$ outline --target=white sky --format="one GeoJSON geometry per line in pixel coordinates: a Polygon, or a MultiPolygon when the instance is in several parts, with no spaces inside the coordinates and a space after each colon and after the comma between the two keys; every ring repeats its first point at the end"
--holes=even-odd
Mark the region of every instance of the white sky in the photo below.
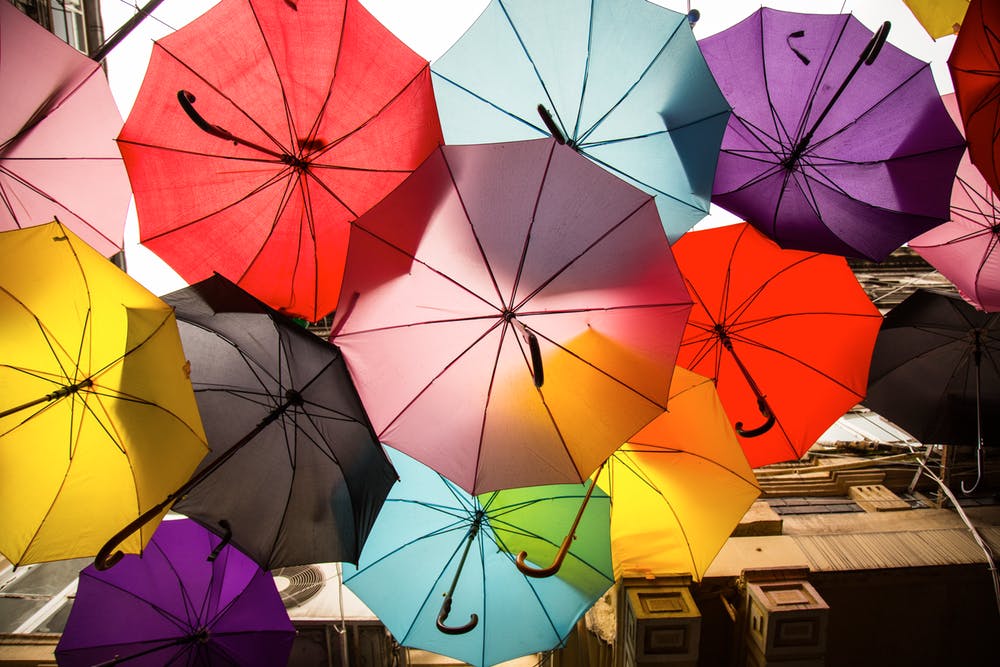
{"type": "MultiPolygon", "coordinates": [[[[700,39],[735,24],[763,5],[782,10],[817,13],[853,13],[861,22],[874,31],[886,20],[891,21],[890,42],[931,65],[941,94],[953,91],[946,63],[955,37],[931,40],[901,0],[767,0],[763,3],[758,0],[652,0],[657,4],[685,13],[691,7],[700,10],[701,18],[694,28],[695,37],[700,39]]],[[[479,15],[489,0],[361,0],[362,4],[401,39],[430,62],[443,53],[479,15]]],[[[127,116],[138,90],[150,56],[153,41],[186,24],[215,4],[217,0],[164,0],[157,10],[111,52],[107,59],[109,80],[123,117],[127,116]]],[[[138,234],[133,211],[126,231],[126,251],[129,273],[155,293],[162,294],[183,287],[185,283],[157,257],[137,244],[138,234]]],[[[125,0],[102,0],[102,7],[105,35],[109,36],[135,12],[135,5],[125,0]]],[[[713,206],[712,214],[696,228],[732,222],[735,218],[713,206]]],[[[134,0],[141,7],[148,0],[134,0]]]]}

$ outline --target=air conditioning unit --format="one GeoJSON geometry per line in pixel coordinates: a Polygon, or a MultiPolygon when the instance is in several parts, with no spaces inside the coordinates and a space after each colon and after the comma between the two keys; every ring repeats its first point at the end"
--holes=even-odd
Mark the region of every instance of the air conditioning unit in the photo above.
{"type": "Polygon", "coordinates": [[[275,568],[271,573],[286,608],[292,621],[321,621],[330,622],[357,621],[377,621],[377,617],[348,589],[342,585],[339,563],[323,563],[279,568],[275,568]]]}

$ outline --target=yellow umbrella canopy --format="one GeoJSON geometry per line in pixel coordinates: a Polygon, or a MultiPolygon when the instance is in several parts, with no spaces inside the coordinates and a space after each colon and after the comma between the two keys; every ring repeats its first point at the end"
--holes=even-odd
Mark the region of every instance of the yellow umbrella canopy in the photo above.
{"type": "Polygon", "coordinates": [[[931,37],[935,39],[957,33],[963,20],[969,5],[969,0],[904,0],[904,2],[931,37]]]}
{"type": "MultiPolygon", "coordinates": [[[[151,507],[190,476],[208,450],[172,309],[55,220],[44,225],[0,233],[0,443],[0,552],[16,565],[95,555],[110,535],[151,507]]],[[[145,545],[159,521],[154,521],[122,546],[135,554],[145,545]]]]}
{"type": "Polygon", "coordinates": [[[611,520],[612,554],[615,576],[653,576],[689,572],[696,581],[700,579],[746,511],[759,495],[760,490],[711,380],[677,366],[673,377],[667,410],[640,431],[610,457],[598,478],[598,485],[610,494],[612,509],[611,520]]]}

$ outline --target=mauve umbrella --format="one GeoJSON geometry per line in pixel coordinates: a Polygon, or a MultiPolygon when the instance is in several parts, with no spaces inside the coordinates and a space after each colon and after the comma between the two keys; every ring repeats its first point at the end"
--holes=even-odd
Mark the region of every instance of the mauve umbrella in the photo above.
{"type": "Polygon", "coordinates": [[[271,575],[232,545],[224,546],[213,560],[207,558],[219,545],[219,538],[191,520],[172,520],[161,523],[142,556],[127,555],[117,567],[103,572],[91,565],[81,572],[76,598],[55,652],[59,665],[66,667],[124,664],[134,667],[161,667],[165,665],[264,667],[282,666],[287,662],[295,632],[271,575]]]}
{"type": "Polygon", "coordinates": [[[723,142],[711,200],[757,227],[782,247],[881,261],[903,243],[949,219],[949,194],[965,142],[943,107],[929,65],[885,41],[888,21],[875,35],[851,15],[802,14],[762,8],[736,25],[699,42],[706,59],[733,110],[723,142]]]}

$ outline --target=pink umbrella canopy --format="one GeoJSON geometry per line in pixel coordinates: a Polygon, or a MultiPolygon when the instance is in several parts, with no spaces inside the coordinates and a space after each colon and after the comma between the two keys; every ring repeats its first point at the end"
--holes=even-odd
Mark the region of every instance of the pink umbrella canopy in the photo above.
{"type": "MultiPolygon", "coordinates": [[[[908,245],[955,285],[962,297],[977,308],[989,312],[1000,311],[1000,254],[996,251],[1000,243],[1000,212],[997,195],[966,152],[960,162],[951,198],[951,220],[912,240],[908,245]]],[[[955,94],[949,94],[942,97],[946,107],[957,125],[961,128],[960,113],[955,94]]]]}
{"type": "Polygon", "coordinates": [[[125,219],[131,195],[128,178],[115,139],[123,123],[101,66],[48,32],[7,1],[0,4],[0,91],[3,101],[3,112],[0,116],[0,229],[8,230],[48,223],[56,218],[102,254],[110,256],[122,249],[125,219]]]}

